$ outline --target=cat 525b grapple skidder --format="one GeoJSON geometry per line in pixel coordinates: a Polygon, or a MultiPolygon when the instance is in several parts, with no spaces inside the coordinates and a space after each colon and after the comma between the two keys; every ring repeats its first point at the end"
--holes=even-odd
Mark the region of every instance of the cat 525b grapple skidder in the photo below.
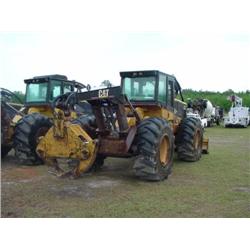
{"type": "Polygon", "coordinates": [[[173,163],[174,150],[176,151],[179,159],[192,162],[200,159],[202,151],[207,152],[208,146],[208,139],[203,139],[203,131],[200,121],[193,117],[186,117],[186,104],[183,99],[180,86],[175,77],[158,71],[135,71],[131,72],[121,72],[121,86],[72,94],[72,99],[80,101],[87,101],[91,107],[92,114],[86,114],[74,120],[70,119],[68,110],[70,107],[68,94],[56,98],[54,108],[54,124],[45,135],[41,137],[36,150],[38,154],[58,176],[71,176],[76,177],[92,169],[100,167],[106,157],[135,157],[134,168],[136,176],[146,180],[153,180],[157,181],[165,179],[170,174],[173,163]]]}

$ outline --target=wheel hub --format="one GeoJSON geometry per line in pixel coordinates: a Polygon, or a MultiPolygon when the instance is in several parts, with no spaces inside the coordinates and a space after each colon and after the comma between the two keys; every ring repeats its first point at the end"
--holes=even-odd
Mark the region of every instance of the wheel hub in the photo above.
{"type": "Polygon", "coordinates": [[[170,145],[168,137],[165,135],[162,139],[160,145],[160,160],[161,164],[165,166],[168,163],[169,159],[169,147],[170,145]]]}

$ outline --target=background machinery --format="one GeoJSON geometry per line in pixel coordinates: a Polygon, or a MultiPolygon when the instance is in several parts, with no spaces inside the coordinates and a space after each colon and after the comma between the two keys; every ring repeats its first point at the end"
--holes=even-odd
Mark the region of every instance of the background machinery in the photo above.
{"type": "Polygon", "coordinates": [[[69,95],[56,98],[54,102],[54,116],[53,125],[44,136],[40,137],[36,150],[38,154],[58,176],[69,176],[76,177],[94,168],[100,167],[106,157],[135,157],[134,168],[136,176],[146,180],[163,180],[170,174],[173,162],[174,151],[176,151],[179,159],[186,161],[196,161],[200,159],[202,151],[207,152],[208,148],[208,139],[203,139],[203,130],[200,120],[194,117],[186,117],[186,104],[183,100],[180,86],[175,77],[158,71],[135,71],[131,72],[121,72],[121,86],[78,93],[74,93],[71,98],[79,103],[86,101],[91,105],[92,113],[86,114],[74,119],[70,118],[68,110],[69,106],[65,105],[65,98],[69,100],[69,95]]]}
{"type": "Polygon", "coordinates": [[[214,125],[214,124],[219,125],[220,125],[221,116],[220,115],[220,107],[214,107],[212,103],[208,100],[205,99],[204,102],[205,100],[206,106],[203,115],[204,118],[207,119],[207,127],[210,127],[214,125]]]}
{"type": "MultiPolygon", "coordinates": [[[[47,75],[45,76],[39,76],[24,80],[26,87],[25,100],[24,105],[18,113],[17,111],[11,103],[6,109],[5,102],[1,102],[1,109],[5,109],[5,116],[9,118],[9,122],[4,124],[6,130],[8,126],[8,141],[9,139],[8,149],[14,148],[17,159],[21,162],[27,165],[36,165],[42,163],[42,161],[36,153],[36,148],[39,137],[45,134],[52,125],[52,121],[54,114],[53,102],[56,97],[67,93],[71,94],[74,92],[80,93],[83,88],[87,86],[75,81],[69,81],[66,76],[60,75],[47,75]]],[[[84,112],[84,103],[82,106],[77,105],[67,110],[72,118],[76,118],[84,112]]],[[[65,99],[66,105],[70,104],[65,99]]],[[[6,154],[2,154],[3,158],[6,154]]],[[[2,120],[2,127],[3,125],[3,118],[2,120]]]]}
{"type": "Polygon", "coordinates": [[[193,100],[189,100],[188,103],[187,116],[192,117],[196,117],[201,120],[202,126],[205,127],[209,127],[215,125],[213,124],[219,125],[221,120],[222,120],[221,112],[223,112],[223,110],[219,107],[214,107],[210,101],[206,99],[197,99],[193,100]]]}
{"type": "Polygon", "coordinates": [[[2,88],[0,88],[1,104],[1,158],[5,157],[12,148],[13,146],[13,138],[12,138],[14,131],[14,117],[17,117],[23,114],[19,111],[23,106],[22,101],[12,92],[6,89],[2,88]]]}
{"type": "Polygon", "coordinates": [[[232,102],[232,105],[228,113],[228,116],[226,116],[222,119],[224,119],[224,127],[245,127],[245,128],[249,125],[250,121],[250,108],[242,106],[242,98],[239,97],[234,95],[232,95],[227,98],[227,99],[232,102]]]}

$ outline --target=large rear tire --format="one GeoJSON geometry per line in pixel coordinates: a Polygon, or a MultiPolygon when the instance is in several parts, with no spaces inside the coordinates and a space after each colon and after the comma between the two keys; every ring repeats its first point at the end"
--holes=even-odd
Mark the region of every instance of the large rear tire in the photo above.
{"type": "Polygon", "coordinates": [[[185,161],[191,162],[198,161],[201,157],[202,151],[203,131],[202,126],[200,120],[197,119],[193,117],[188,117],[184,119],[180,125],[180,128],[177,134],[176,138],[177,154],[179,159],[185,161]]]}
{"type": "Polygon", "coordinates": [[[139,125],[137,129],[137,134],[135,140],[137,148],[139,155],[135,161],[134,166],[136,176],[144,180],[156,181],[160,181],[166,179],[171,172],[172,164],[173,166],[174,144],[173,133],[167,121],[163,119],[159,118],[150,118],[142,121],[139,125]]]}
{"type": "Polygon", "coordinates": [[[38,138],[46,134],[46,133],[52,125],[52,124],[49,118],[39,113],[32,113],[26,115],[21,119],[17,123],[15,128],[14,139],[14,144],[15,154],[18,159],[22,164],[29,165],[38,165],[43,163],[42,159],[37,155],[36,151],[36,147],[38,143],[38,138]]]}

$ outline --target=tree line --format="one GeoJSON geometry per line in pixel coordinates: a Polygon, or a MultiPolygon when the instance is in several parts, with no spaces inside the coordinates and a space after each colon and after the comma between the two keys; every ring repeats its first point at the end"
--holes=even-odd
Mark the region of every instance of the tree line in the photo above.
{"type": "MultiPolygon", "coordinates": [[[[227,97],[234,94],[242,98],[243,100],[243,106],[245,106],[250,107],[250,92],[248,89],[247,91],[235,92],[234,91],[230,89],[226,91],[222,92],[206,91],[198,91],[190,89],[183,89],[182,91],[184,98],[185,102],[189,98],[192,100],[199,98],[206,99],[210,100],[211,102],[214,106],[219,106],[225,110],[225,112],[229,110],[231,106],[231,102],[227,99],[227,97]]],[[[25,94],[20,91],[14,91],[15,95],[16,94],[23,102],[25,94]]]]}

